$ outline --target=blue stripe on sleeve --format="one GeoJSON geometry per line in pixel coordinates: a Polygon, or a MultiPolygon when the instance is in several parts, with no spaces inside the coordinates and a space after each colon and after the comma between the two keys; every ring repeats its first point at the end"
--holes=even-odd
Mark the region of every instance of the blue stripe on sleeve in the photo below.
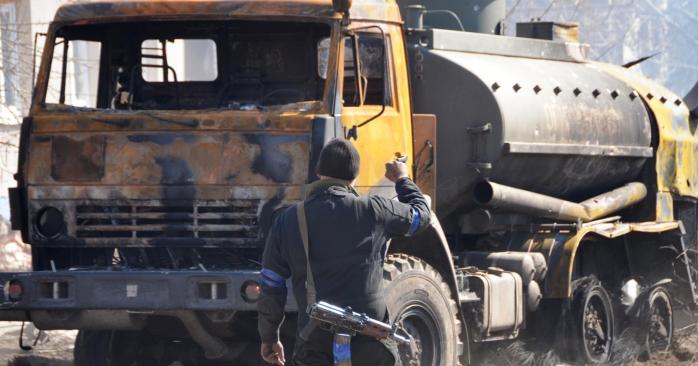
{"type": "Polygon", "coordinates": [[[261,282],[268,287],[275,288],[286,288],[286,281],[282,276],[275,272],[269,269],[264,268],[266,269],[262,269],[260,277],[261,282]]]}
{"type": "Polygon", "coordinates": [[[333,354],[335,363],[339,363],[344,361],[351,360],[351,344],[343,344],[333,343],[333,354]]]}
{"type": "Polygon", "coordinates": [[[412,218],[411,222],[410,227],[406,235],[407,236],[411,236],[415,234],[419,228],[421,221],[421,214],[415,209],[413,208],[411,209],[412,213],[412,218]]]}

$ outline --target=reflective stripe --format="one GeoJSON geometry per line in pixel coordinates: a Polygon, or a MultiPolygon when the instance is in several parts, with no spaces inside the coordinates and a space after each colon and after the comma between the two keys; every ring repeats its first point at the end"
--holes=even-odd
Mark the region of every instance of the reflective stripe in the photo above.
{"type": "Polygon", "coordinates": [[[284,277],[269,269],[262,269],[260,279],[261,282],[268,287],[279,288],[286,288],[286,282],[284,277]]]}
{"type": "Polygon", "coordinates": [[[344,361],[351,360],[351,344],[343,344],[333,343],[333,352],[335,365],[336,364],[344,361]]]}
{"type": "Polygon", "coordinates": [[[411,209],[412,213],[412,218],[410,227],[407,233],[406,232],[406,236],[411,236],[415,234],[419,228],[421,221],[421,214],[415,209],[413,208],[411,209]]]}

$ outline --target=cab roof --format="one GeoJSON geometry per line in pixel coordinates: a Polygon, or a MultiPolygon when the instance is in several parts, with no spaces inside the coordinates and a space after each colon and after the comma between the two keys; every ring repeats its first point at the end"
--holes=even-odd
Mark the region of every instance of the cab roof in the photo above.
{"type": "MultiPolygon", "coordinates": [[[[54,22],[85,24],[115,21],[141,20],[180,20],[210,18],[226,19],[225,18],[261,16],[326,19],[335,19],[341,16],[333,11],[332,0],[93,0],[89,2],[69,4],[59,8],[54,18],[54,22]]],[[[354,0],[350,13],[351,19],[393,22],[401,22],[399,10],[394,0],[354,0]]]]}

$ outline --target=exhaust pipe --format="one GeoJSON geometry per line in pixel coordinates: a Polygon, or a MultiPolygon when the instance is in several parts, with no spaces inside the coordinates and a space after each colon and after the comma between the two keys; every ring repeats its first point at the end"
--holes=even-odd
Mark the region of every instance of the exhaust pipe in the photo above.
{"type": "Polygon", "coordinates": [[[247,344],[238,344],[233,347],[229,347],[219,338],[209,333],[203,325],[197,316],[193,311],[181,310],[174,310],[172,311],[158,311],[157,315],[169,316],[174,317],[179,319],[189,333],[194,342],[198,344],[204,351],[205,357],[210,360],[233,360],[239,357],[247,344]]]}
{"type": "Polygon", "coordinates": [[[475,201],[479,204],[491,207],[525,214],[533,216],[572,222],[578,221],[589,222],[609,215],[640,202],[647,196],[647,189],[643,183],[633,182],[611,191],[586,200],[580,203],[576,203],[529,191],[511,187],[487,181],[483,181],[476,184],[473,191],[475,201]]]}

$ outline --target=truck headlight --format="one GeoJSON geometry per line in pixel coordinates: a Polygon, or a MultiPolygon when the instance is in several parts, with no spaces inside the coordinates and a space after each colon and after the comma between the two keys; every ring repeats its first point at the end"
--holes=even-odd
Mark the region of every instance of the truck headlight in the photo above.
{"type": "Polygon", "coordinates": [[[249,303],[253,303],[259,300],[261,293],[261,289],[260,284],[253,280],[247,280],[243,285],[241,289],[241,293],[243,300],[249,303]]]}
{"type": "Polygon", "coordinates": [[[38,231],[41,235],[47,238],[53,238],[59,235],[65,226],[64,216],[62,212],[56,208],[50,206],[41,209],[37,215],[36,218],[35,224],[38,231]]]}
{"type": "Polygon", "coordinates": [[[16,280],[10,280],[5,285],[5,298],[13,302],[17,302],[21,300],[24,290],[22,285],[20,281],[16,280]]]}

